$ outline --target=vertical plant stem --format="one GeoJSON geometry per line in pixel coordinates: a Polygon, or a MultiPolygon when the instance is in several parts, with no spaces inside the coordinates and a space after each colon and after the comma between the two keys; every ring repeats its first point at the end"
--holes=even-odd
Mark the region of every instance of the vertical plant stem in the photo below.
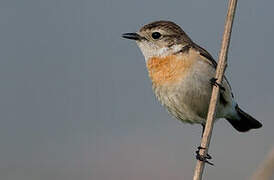
{"type": "Polygon", "coordinates": [[[261,164],[254,174],[253,175],[252,180],[269,180],[273,179],[274,173],[274,146],[271,151],[268,154],[266,158],[261,164]]]}
{"type": "MultiPolygon", "coordinates": [[[[229,3],[227,15],[225,24],[223,37],[220,51],[219,55],[218,64],[215,77],[217,83],[221,84],[224,74],[226,68],[226,64],[227,56],[230,40],[233,22],[237,3],[237,0],[229,0],[229,3]]],[[[207,153],[209,146],[212,133],[213,125],[215,117],[216,112],[216,108],[219,97],[219,93],[220,89],[219,86],[213,86],[212,94],[208,111],[206,124],[201,143],[201,147],[203,147],[206,149],[200,149],[200,155],[204,157],[207,153]]],[[[193,180],[201,180],[202,178],[205,162],[198,160],[197,161],[196,167],[194,173],[193,180]]]]}

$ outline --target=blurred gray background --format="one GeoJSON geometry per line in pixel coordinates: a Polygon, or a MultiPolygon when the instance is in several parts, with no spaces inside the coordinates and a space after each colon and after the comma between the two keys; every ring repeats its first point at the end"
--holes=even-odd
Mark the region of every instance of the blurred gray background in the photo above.
{"type": "MultiPolygon", "coordinates": [[[[151,84],[148,78],[143,57],[135,43],[121,38],[122,33],[136,31],[143,25],[149,22],[162,19],[174,21],[184,29],[193,40],[205,48],[216,58],[219,50],[228,1],[212,0],[167,1],[159,0],[150,1],[106,0],[0,0],[0,144],[0,180],[46,180],[50,179],[63,180],[147,180],[191,180],[196,162],[194,152],[200,142],[201,126],[183,124],[168,115],[166,111],[156,100],[151,89],[151,84]]],[[[227,73],[238,101],[241,106],[264,124],[263,128],[243,134],[237,132],[225,121],[221,120],[215,124],[211,146],[209,152],[213,157],[214,167],[207,166],[203,178],[213,180],[248,179],[274,144],[274,122],[273,118],[274,108],[274,87],[273,82],[274,72],[273,43],[274,39],[273,0],[251,1],[239,1],[232,36],[227,73]]]]}

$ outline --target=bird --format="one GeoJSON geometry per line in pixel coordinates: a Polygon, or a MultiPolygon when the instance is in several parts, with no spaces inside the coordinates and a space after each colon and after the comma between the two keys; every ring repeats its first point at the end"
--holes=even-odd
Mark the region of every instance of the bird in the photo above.
{"type": "MultiPolygon", "coordinates": [[[[140,49],[144,57],[148,73],[152,83],[152,88],[157,98],[160,102],[168,111],[174,117],[184,123],[197,124],[201,124],[204,130],[213,86],[217,84],[220,88],[220,94],[217,103],[216,114],[215,119],[225,118],[238,132],[246,132],[252,129],[257,129],[263,126],[261,123],[250,115],[241,109],[236,101],[232,91],[231,86],[225,75],[221,84],[217,83],[215,78],[217,63],[211,55],[203,48],[195,43],[184,31],[180,26],[170,21],[161,20],[149,23],[140,28],[138,32],[121,34],[123,38],[134,40],[140,49]]],[[[202,150],[202,147],[197,148],[202,150]]]]}

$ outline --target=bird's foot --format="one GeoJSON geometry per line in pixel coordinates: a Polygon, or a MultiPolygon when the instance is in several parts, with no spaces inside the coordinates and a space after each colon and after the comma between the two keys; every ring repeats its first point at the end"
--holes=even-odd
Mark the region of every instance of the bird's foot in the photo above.
{"type": "Polygon", "coordinates": [[[219,86],[220,89],[224,91],[225,91],[225,88],[220,84],[216,82],[218,80],[215,78],[211,78],[210,81],[211,85],[215,86],[219,86]]]}
{"type": "Polygon", "coordinates": [[[208,154],[204,155],[200,155],[200,149],[206,149],[206,148],[199,146],[197,151],[196,152],[196,159],[204,162],[214,166],[214,164],[208,161],[208,159],[212,159],[212,157],[208,154]]]}

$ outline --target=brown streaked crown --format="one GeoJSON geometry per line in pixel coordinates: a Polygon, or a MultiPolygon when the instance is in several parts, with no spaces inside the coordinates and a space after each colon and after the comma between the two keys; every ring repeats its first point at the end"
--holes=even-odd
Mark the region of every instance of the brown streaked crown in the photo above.
{"type": "Polygon", "coordinates": [[[169,21],[159,20],[161,21],[155,21],[145,25],[139,30],[142,31],[143,31],[155,29],[161,29],[159,28],[167,30],[172,31],[175,33],[179,34],[184,33],[182,29],[178,25],[173,22],[169,21]]]}
{"type": "Polygon", "coordinates": [[[178,40],[179,41],[187,43],[192,43],[192,41],[182,29],[181,27],[174,23],[175,22],[160,20],[162,21],[156,21],[145,25],[141,28],[139,32],[144,32],[151,31],[162,30],[168,33],[167,36],[170,38],[174,38],[178,40]]]}

